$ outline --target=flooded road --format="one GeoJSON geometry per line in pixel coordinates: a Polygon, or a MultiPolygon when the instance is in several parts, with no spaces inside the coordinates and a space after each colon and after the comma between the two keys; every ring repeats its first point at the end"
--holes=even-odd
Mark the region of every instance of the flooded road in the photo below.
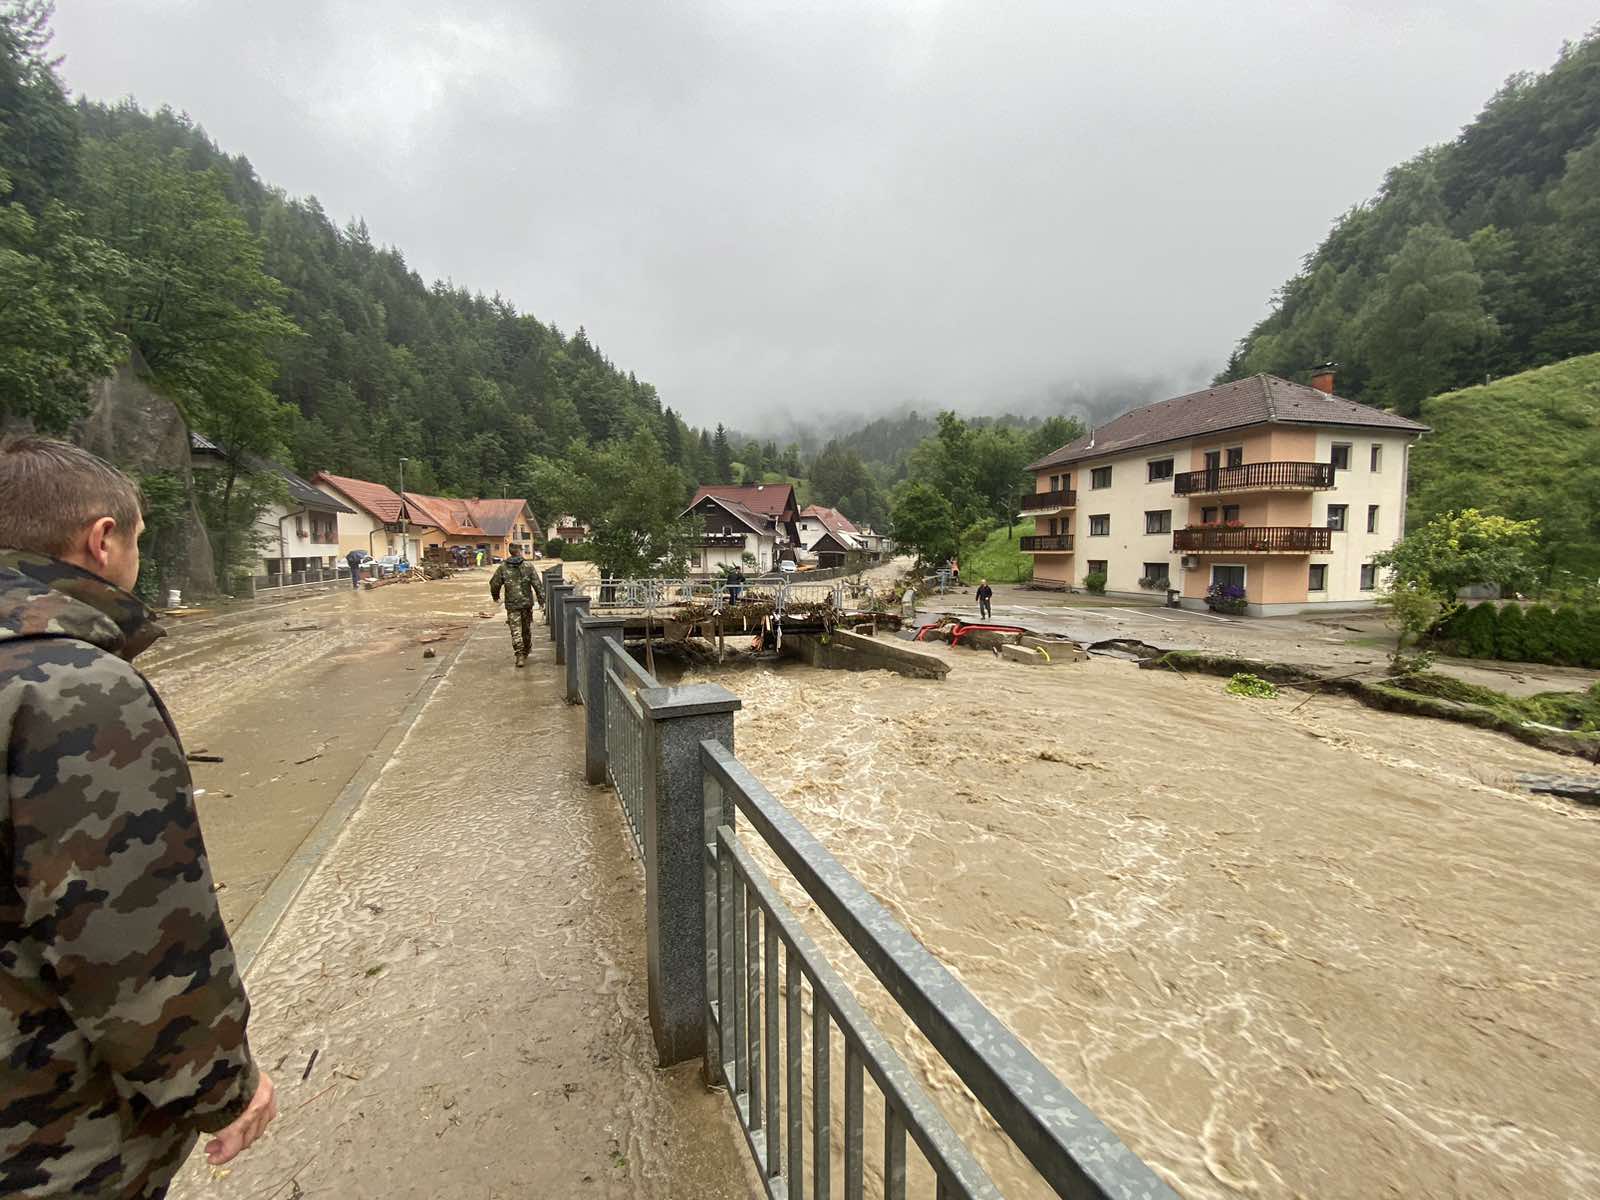
{"type": "MultiPolygon", "coordinates": [[[[1511,790],[1518,770],[1571,770],[1573,762],[1462,726],[1374,712],[1339,698],[1256,700],[1226,696],[1220,680],[1151,672],[1109,659],[1040,670],[934,646],[956,665],[945,683],[789,668],[718,675],[745,702],[737,723],[738,756],[1133,1148],[1187,1198],[1588,1197],[1600,1191],[1600,905],[1600,813],[1511,790]]],[[[1010,1196],[1045,1194],[1016,1152],[987,1134],[988,1121],[913,1035],[899,1029],[899,1044],[1010,1196]]],[[[878,1015],[892,1010],[859,968],[848,974],[878,1015]]]]}
{"type": "MultiPolygon", "coordinates": [[[[194,1155],[172,1190],[175,1199],[319,1196],[346,1198],[591,1196],[599,1199],[749,1196],[739,1142],[722,1097],[705,1091],[695,1066],[657,1071],[646,1013],[642,882],[612,793],[583,785],[581,711],[562,704],[542,626],[527,670],[513,670],[505,622],[475,617],[488,609],[485,571],[452,580],[321,598],[270,617],[244,615],[241,630],[219,621],[209,648],[176,636],[158,673],[192,746],[248,746],[250,715],[277,706],[311,744],[377,743],[388,707],[368,726],[368,692],[383,690],[387,707],[416,692],[414,667],[445,672],[381,774],[261,951],[249,975],[252,1048],[279,1085],[280,1117],[262,1143],[221,1171],[194,1155]],[[417,637],[455,625],[457,648],[425,661],[417,637]],[[283,626],[315,623],[314,651],[289,649],[283,626]],[[270,678],[267,683],[228,670],[247,653],[270,678]]],[[[256,789],[251,819],[220,820],[220,803],[203,816],[217,871],[266,855],[307,822],[282,803],[297,790],[286,775],[256,789]],[[292,829],[258,844],[275,819],[274,802],[292,829]]],[[[256,741],[281,745],[286,726],[261,728],[256,741]]]]}

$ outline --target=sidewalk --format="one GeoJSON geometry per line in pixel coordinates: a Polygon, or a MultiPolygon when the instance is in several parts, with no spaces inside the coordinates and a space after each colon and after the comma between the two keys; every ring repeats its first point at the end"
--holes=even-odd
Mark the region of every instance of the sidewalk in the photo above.
{"type": "Polygon", "coordinates": [[[539,625],[530,666],[514,672],[504,621],[480,621],[389,765],[263,949],[250,974],[254,1052],[278,1084],[280,1115],[266,1140],[219,1172],[194,1155],[171,1192],[176,1199],[287,1200],[291,1197],[743,1197],[751,1194],[740,1142],[722,1096],[705,1091],[696,1065],[657,1071],[646,1019],[642,877],[629,849],[614,793],[582,784],[582,712],[560,702],[547,636],[539,625]]]}

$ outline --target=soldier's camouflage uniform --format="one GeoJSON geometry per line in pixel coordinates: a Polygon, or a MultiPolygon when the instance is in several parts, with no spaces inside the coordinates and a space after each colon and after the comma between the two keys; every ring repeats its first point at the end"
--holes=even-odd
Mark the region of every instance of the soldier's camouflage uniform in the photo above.
{"type": "Polygon", "coordinates": [[[495,569],[490,581],[491,596],[498,603],[504,590],[507,621],[510,628],[515,663],[519,666],[526,660],[531,642],[531,616],[534,599],[534,566],[527,559],[511,558],[504,561],[495,569]]]}
{"type": "Polygon", "coordinates": [[[249,1006],[215,899],[184,751],[160,698],[128,661],[161,635],[148,609],[129,594],[84,571],[44,556],[0,550],[0,729],[7,747],[0,832],[0,932],[0,1195],[8,1197],[88,1197],[124,1200],[159,1198],[202,1131],[216,1132],[242,1114],[259,1082],[246,1037],[249,1006]]]}

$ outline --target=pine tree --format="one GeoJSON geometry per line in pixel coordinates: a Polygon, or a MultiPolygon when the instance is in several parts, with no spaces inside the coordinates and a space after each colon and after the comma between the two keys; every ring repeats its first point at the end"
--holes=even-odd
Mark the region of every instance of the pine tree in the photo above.
{"type": "Polygon", "coordinates": [[[719,423],[712,441],[713,462],[716,481],[722,484],[733,484],[733,458],[731,448],[725,427],[719,423]]]}

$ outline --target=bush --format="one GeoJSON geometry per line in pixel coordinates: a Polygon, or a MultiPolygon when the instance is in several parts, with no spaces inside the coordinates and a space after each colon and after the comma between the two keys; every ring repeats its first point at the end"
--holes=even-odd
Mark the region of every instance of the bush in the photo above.
{"type": "Polygon", "coordinates": [[[558,558],[564,557],[564,553],[568,547],[564,539],[557,537],[549,540],[544,547],[544,552],[547,557],[558,558]]]}
{"type": "Polygon", "coordinates": [[[1091,594],[1102,595],[1106,592],[1107,575],[1103,572],[1093,572],[1084,577],[1084,586],[1091,594]]]}
{"type": "Polygon", "coordinates": [[[1242,696],[1257,698],[1276,698],[1279,694],[1277,687],[1271,682],[1250,673],[1235,673],[1224,689],[1229,693],[1242,696]]]}
{"type": "Polygon", "coordinates": [[[1526,649],[1525,613],[1517,602],[1509,602],[1502,607],[1498,615],[1495,633],[1495,657],[1505,661],[1525,661],[1526,649]]]}
{"type": "Polygon", "coordinates": [[[1579,636],[1579,659],[1583,667],[1600,669],[1600,608],[1586,610],[1582,615],[1579,636]]]}
{"type": "Polygon", "coordinates": [[[1544,604],[1537,604],[1526,610],[1523,631],[1523,651],[1527,662],[1550,663],[1555,659],[1556,619],[1554,611],[1544,604]]]}
{"type": "Polygon", "coordinates": [[[1497,607],[1491,602],[1485,601],[1465,610],[1456,626],[1456,631],[1452,639],[1457,653],[1466,657],[1485,659],[1494,658],[1496,653],[1496,633],[1498,622],[1497,607]]]}
{"type": "Polygon", "coordinates": [[[1555,611],[1551,645],[1553,661],[1564,665],[1575,666],[1584,666],[1584,630],[1585,614],[1573,606],[1563,606],[1555,611]]]}

